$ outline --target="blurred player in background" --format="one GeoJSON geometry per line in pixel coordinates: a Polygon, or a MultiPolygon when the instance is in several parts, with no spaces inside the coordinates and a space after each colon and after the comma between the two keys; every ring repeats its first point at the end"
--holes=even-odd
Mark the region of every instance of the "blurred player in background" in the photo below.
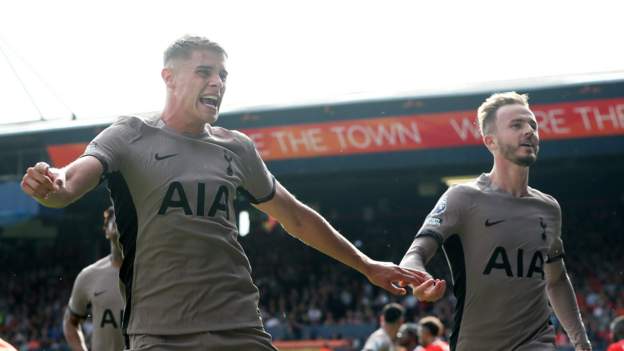
{"type": "Polygon", "coordinates": [[[620,316],[615,318],[611,324],[610,329],[612,344],[611,343],[606,351],[624,351],[624,316],[620,316]]]}
{"type": "Polygon", "coordinates": [[[110,207],[104,213],[104,230],[106,238],[110,243],[111,253],[93,264],[83,269],[78,275],[74,283],[69,303],[63,321],[63,331],[68,344],[73,351],[80,351],[87,350],[84,336],[81,327],[87,316],[88,306],[90,306],[93,324],[93,332],[90,351],[121,351],[124,347],[121,326],[121,319],[123,307],[123,301],[119,287],[119,269],[122,263],[122,254],[117,244],[118,234],[115,222],[114,208],[110,207]]]}
{"type": "Polygon", "coordinates": [[[449,351],[449,344],[440,338],[444,335],[444,325],[436,316],[428,316],[423,318],[419,322],[419,339],[424,351],[449,351]]]}
{"type": "MultiPolygon", "coordinates": [[[[536,161],[539,149],[539,137],[535,115],[529,108],[527,96],[512,92],[492,95],[478,108],[478,120],[484,144],[494,157],[493,169],[470,183],[453,186],[443,195],[425,221],[400,265],[425,271],[425,266],[442,244],[450,263],[454,282],[454,292],[457,299],[454,328],[450,339],[452,350],[554,350],[554,330],[549,321],[550,314],[549,301],[577,351],[591,349],[579,311],[574,292],[563,261],[564,251],[561,236],[561,210],[555,198],[528,186],[529,167],[536,161]]],[[[444,281],[429,279],[412,291],[419,300],[434,301],[443,296],[446,286],[444,281]]]]}
{"type": "Polygon", "coordinates": [[[397,339],[397,333],[404,321],[405,310],[402,306],[396,303],[391,303],[384,306],[380,318],[380,328],[371,334],[367,340],[362,350],[363,351],[394,351],[398,350],[397,339]]]}
{"type": "Polygon", "coordinates": [[[152,115],[123,117],[100,133],[88,146],[83,156],[61,169],[52,169],[43,161],[28,169],[21,184],[24,191],[45,206],[62,207],[74,202],[99,184],[104,175],[114,202],[124,259],[120,274],[126,300],[123,325],[131,349],[160,350],[274,350],[270,336],[264,330],[258,308],[258,289],[252,282],[250,264],[238,240],[234,198],[239,191],[259,209],[278,220],[288,232],[305,243],[364,274],[372,283],[396,294],[406,292],[399,284],[422,282],[423,274],[391,263],[374,261],[357,249],[316,212],[296,199],[269,172],[250,138],[241,133],[214,126],[225,91],[228,74],[225,51],[216,43],[202,37],[184,37],[172,44],[165,52],[161,75],[166,87],[166,99],[163,112],[152,115]]]}
{"type": "Polygon", "coordinates": [[[399,348],[400,351],[423,351],[423,349],[420,345],[419,338],[419,329],[418,324],[414,323],[403,323],[397,333],[397,343],[400,347],[399,348]]]}

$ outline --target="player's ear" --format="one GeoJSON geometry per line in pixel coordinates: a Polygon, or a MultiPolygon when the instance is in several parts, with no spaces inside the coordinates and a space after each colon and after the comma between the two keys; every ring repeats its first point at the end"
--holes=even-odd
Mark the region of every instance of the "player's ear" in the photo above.
{"type": "Polygon", "coordinates": [[[497,149],[497,147],[496,140],[492,134],[485,134],[487,135],[483,135],[483,142],[488,149],[488,150],[493,151],[497,149]]]}
{"type": "Polygon", "coordinates": [[[167,87],[168,88],[173,88],[174,77],[174,73],[172,68],[170,67],[164,67],[161,72],[161,76],[163,80],[167,87]]]}

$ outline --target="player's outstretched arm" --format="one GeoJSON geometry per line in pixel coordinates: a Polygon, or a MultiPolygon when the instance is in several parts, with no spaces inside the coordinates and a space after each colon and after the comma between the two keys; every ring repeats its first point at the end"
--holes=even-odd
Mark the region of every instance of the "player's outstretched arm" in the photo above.
{"type": "Polygon", "coordinates": [[[78,317],[71,313],[71,311],[67,308],[64,315],[63,322],[63,332],[66,340],[72,351],[86,351],[88,350],[86,346],[85,339],[80,326],[82,320],[78,317]]]}
{"type": "Polygon", "coordinates": [[[309,245],[335,259],[357,270],[366,276],[372,283],[385,289],[394,294],[405,294],[406,290],[402,287],[409,284],[418,285],[424,281],[424,273],[400,267],[390,262],[380,262],[371,259],[360,251],[337,231],[318,213],[299,201],[280,184],[276,181],[276,189],[274,197],[268,201],[255,206],[278,220],[287,232],[309,245]]]}
{"type": "Polygon", "coordinates": [[[562,258],[554,262],[546,264],[544,268],[547,287],[547,294],[550,302],[557,317],[562,324],[572,343],[577,351],[592,350],[591,345],[588,339],[585,328],[582,321],[573,288],[566,271],[565,265],[562,258]]]}
{"type": "Polygon", "coordinates": [[[60,208],[68,205],[77,200],[97,185],[103,172],[103,166],[95,157],[89,156],[85,156],[77,159],[62,169],[51,168],[46,162],[38,162],[34,167],[29,167],[24,175],[21,183],[21,187],[24,192],[46,207],[60,208]]]}
{"type": "Polygon", "coordinates": [[[426,280],[422,283],[418,285],[412,285],[412,290],[415,297],[421,301],[436,301],[444,295],[446,288],[446,283],[444,280],[434,279],[426,270],[425,265],[434,255],[438,247],[436,240],[431,237],[426,236],[422,236],[415,239],[401,261],[400,266],[416,270],[426,274],[426,280]]]}
{"type": "Polygon", "coordinates": [[[0,350],[3,351],[17,351],[17,349],[7,342],[0,338],[0,350]]]}

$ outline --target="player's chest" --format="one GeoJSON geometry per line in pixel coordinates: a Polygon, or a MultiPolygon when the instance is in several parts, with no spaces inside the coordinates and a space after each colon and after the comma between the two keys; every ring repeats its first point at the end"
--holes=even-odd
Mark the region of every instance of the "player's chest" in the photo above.
{"type": "Polygon", "coordinates": [[[556,213],[553,208],[542,206],[540,202],[522,201],[490,201],[474,209],[470,219],[470,228],[464,241],[467,246],[466,252],[470,255],[469,259],[476,264],[472,267],[485,277],[492,278],[535,278],[541,280],[545,278],[543,267],[547,260],[549,249],[555,239],[557,232],[556,213]]]}
{"type": "Polygon", "coordinates": [[[112,270],[110,271],[103,271],[96,280],[94,278],[89,294],[89,296],[92,307],[100,309],[119,309],[123,304],[118,281],[117,272],[112,270]]]}
{"type": "Polygon", "coordinates": [[[122,173],[137,195],[150,195],[171,192],[184,193],[183,195],[190,198],[203,198],[211,194],[215,194],[224,187],[233,192],[241,185],[243,176],[242,163],[239,156],[226,148],[215,144],[191,141],[187,142],[172,138],[154,136],[145,140],[141,140],[131,149],[131,154],[126,156],[122,173]]]}
{"type": "Polygon", "coordinates": [[[476,241],[483,245],[493,248],[501,246],[511,249],[541,249],[546,250],[552,243],[558,233],[557,215],[554,210],[538,202],[522,201],[509,201],[505,199],[498,199],[474,207],[469,217],[469,224],[466,233],[470,241],[476,241]]]}
{"type": "Polygon", "coordinates": [[[103,272],[93,283],[90,295],[90,299],[93,322],[96,329],[107,328],[117,329],[121,327],[121,320],[123,308],[123,302],[119,288],[118,279],[118,272],[113,270],[103,272]]]}

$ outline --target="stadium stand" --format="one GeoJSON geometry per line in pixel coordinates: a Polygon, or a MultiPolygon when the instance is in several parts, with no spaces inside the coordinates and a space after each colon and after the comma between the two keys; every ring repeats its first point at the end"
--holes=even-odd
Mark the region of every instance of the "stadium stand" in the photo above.
{"type": "MultiPolygon", "coordinates": [[[[255,268],[254,276],[261,293],[261,308],[266,326],[276,340],[331,339],[353,339],[351,348],[355,349],[370,332],[377,328],[376,317],[383,305],[391,301],[398,301],[406,307],[408,321],[416,321],[423,315],[436,315],[448,326],[452,326],[452,295],[435,304],[422,304],[409,297],[396,297],[368,284],[364,277],[303,246],[276,226],[267,231],[259,220],[252,234],[241,239],[255,268]]],[[[27,240],[3,240],[0,246],[2,261],[2,281],[7,283],[7,289],[0,290],[0,335],[21,350],[66,350],[61,328],[62,315],[75,275],[83,264],[76,262],[77,252],[87,249],[79,242],[73,246],[60,242],[37,243],[27,240]]],[[[618,315],[624,315],[624,282],[621,268],[624,264],[619,248],[624,247],[624,221],[621,214],[624,207],[622,203],[599,198],[565,203],[564,222],[568,267],[589,334],[596,350],[602,350],[609,340],[608,330],[610,321],[618,315]]],[[[413,212],[415,217],[422,218],[427,210],[414,208],[403,208],[405,212],[404,220],[397,220],[397,214],[391,210],[384,214],[383,207],[373,209],[375,225],[365,218],[372,215],[361,208],[340,212],[334,209],[336,225],[347,233],[358,233],[350,238],[374,257],[396,261],[403,254],[415,230],[412,223],[416,221],[406,215],[413,212]]],[[[569,349],[569,342],[558,324],[557,345],[562,350],[569,349]]]]}
{"type": "MultiPolygon", "coordinates": [[[[477,174],[487,170],[491,158],[482,147],[478,136],[470,135],[475,108],[489,92],[454,96],[415,97],[229,114],[220,118],[227,127],[267,135],[289,135],[302,130],[299,126],[310,126],[312,135],[293,135],[291,153],[279,154],[277,148],[265,148],[269,168],[298,197],[315,207],[357,246],[373,258],[399,262],[424,219],[445,187],[440,178],[449,175],[477,174]],[[415,136],[413,125],[423,120],[441,120],[448,124],[442,132],[436,123],[420,130],[430,143],[406,143],[402,148],[391,149],[389,145],[372,145],[384,132],[401,131],[404,138],[415,136]],[[338,137],[331,154],[313,155],[302,151],[316,130],[325,128],[324,138],[338,137]],[[342,128],[350,123],[354,145],[346,156],[339,147],[348,135],[342,128]],[[378,134],[367,134],[376,126],[378,134]]],[[[527,90],[538,108],[544,132],[540,159],[531,174],[531,185],[557,197],[562,208],[566,262],[594,351],[604,351],[609,339],[609,322],[624,312],[624,258],[624,194],[621,180],[624,176],[624,115],[623,81],[527,90]]],[[[251,210],[251,234],[240,238],[252,264],[254,279],[260,290],[260,305],[264,323],[275,339],[296,348],[306,339],[347,341],[314,344],[319,348],[333,347],[337,350],[358,350],[366,336],[378,327],[376,317],[384,304],[395,301],[406,306],[407,321],[415,322],[424,315],[437,315],[450,331],[454,301],[451,294],[436,304],[419,303],[412,297],[394,297],[367,283],[363,276],[310,249],[282,232],[280,227],[242,202],[237,210],[251,210]]],[[[49,210],[23,203],[12,183],[0,188],[0,337],[21,350],[67,350],[61,331],[62,313],[79,269],[105,255],[108,247],[100,231],[102,210],[107,206],[107,195],[102,188],[64,210],[49,210]]],[[[36,126],[27,130],[0,130],[0,176],[3,184],[18,181],[14,175],[23,173],[25,165],[46,157],[57,166],[79,154],[89,140],[109,122],[96,125],[36,126]]],[[[557,345],[560,350],[572,349],[560,325],[553,318],[557,331],[557,345]]],[[[443,264],[434,264],[436,276],[451,279],[443,264]]],[[[443,253],[437,253],[436,263],[444,262],[443,253]]]]}

